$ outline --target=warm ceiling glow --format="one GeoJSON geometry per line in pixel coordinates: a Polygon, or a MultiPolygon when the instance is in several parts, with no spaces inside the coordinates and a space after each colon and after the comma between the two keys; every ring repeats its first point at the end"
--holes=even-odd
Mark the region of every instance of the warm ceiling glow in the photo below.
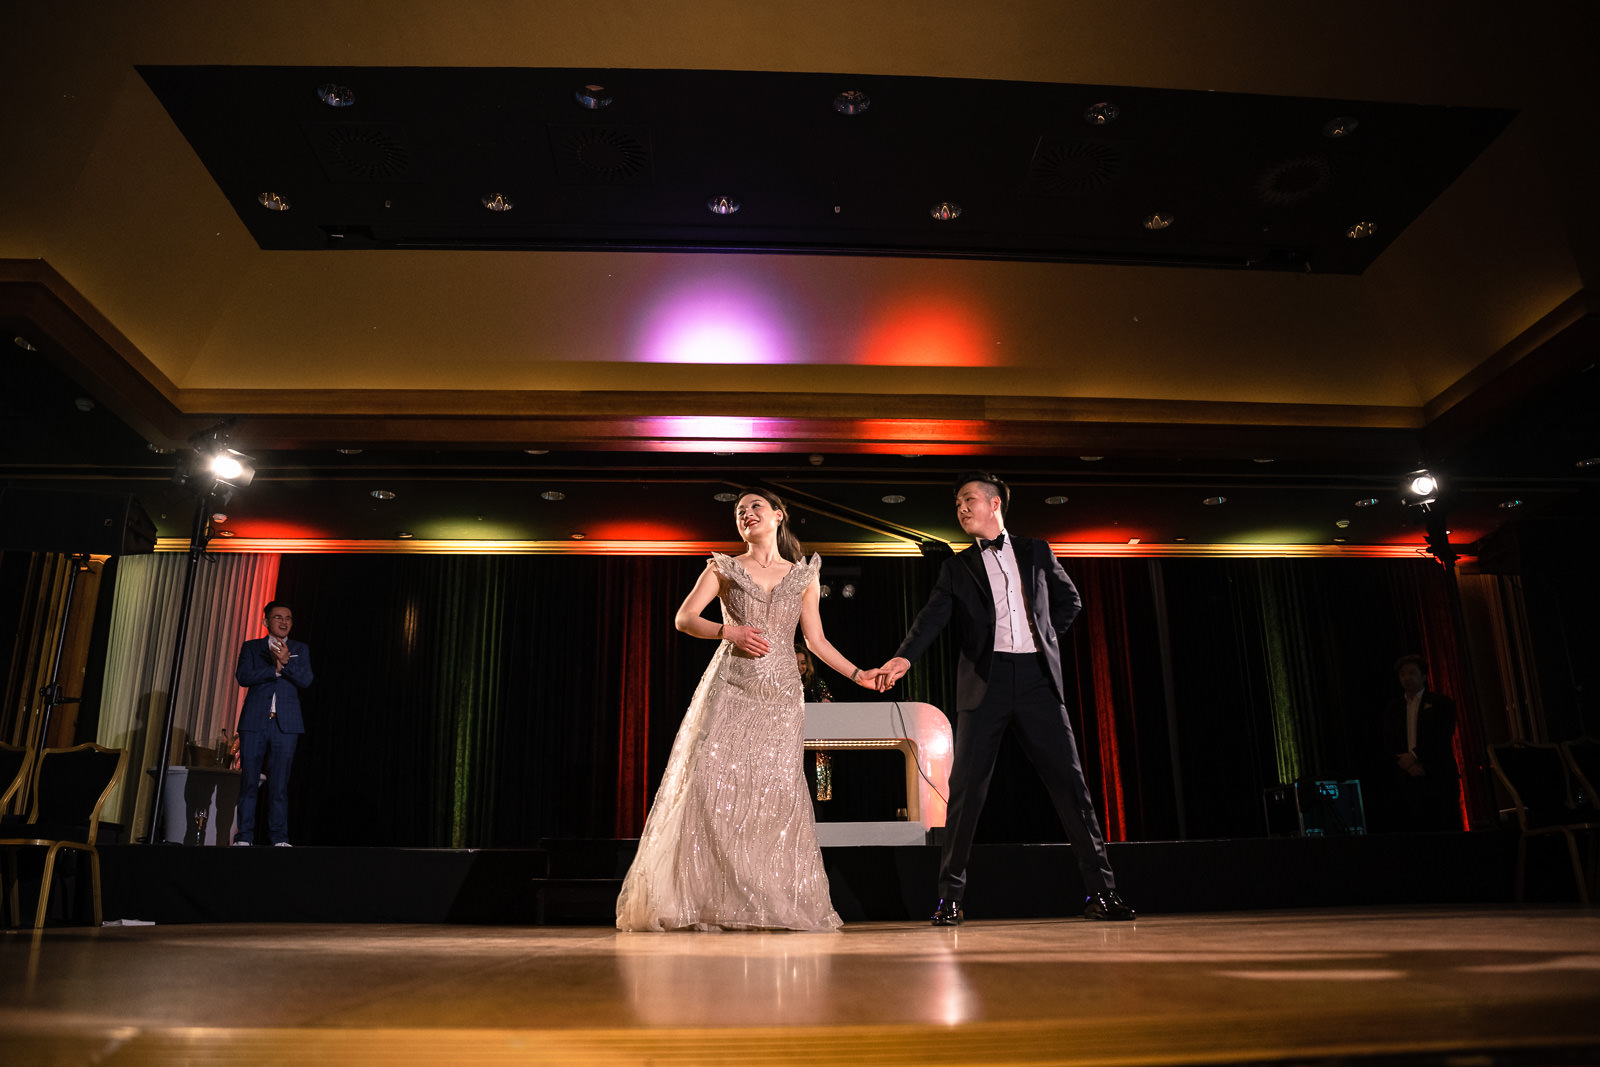
{"type": "Polygon", "coordinates": [[[236,518],[230,524],[234,536],[248,538],[273,539],[320,539],[334,536],[330,531],[311,526],[272,519],[248,519],[240,520],[236,518]]]}
{"type": "Polygon", "coordinates": [[[764,365],[794,362],[795,346],[786,310],[780,301],[736,275],[712,274],[691,279],[664,292],[646,311],[633,349],[636,360],[657,363],[764,365]]]}
{"type": "MultiPolygon", "coordinates": [[[[607,541],[638,541],[651,542],[692,540],[693,535],[691,531],[668,522],[652,520],[617,520],[591,523],[586,527],[586,538],[607,541]]],[[[731,531],[734,527],[734,519],[730,508],[728,522],[731,531]]],[[[730,533],[729,542],[737,540],[737,534],[730,533]]]]}
{"type": "Polygon", "coordinates": [[[889,308],[865,330],[856,362],[869,365],[978,367],[996,365],[999,361],[999,349],[992,336],[993,332],[976,312],[959,300],[951,299],[923,299],[889,308]]]}

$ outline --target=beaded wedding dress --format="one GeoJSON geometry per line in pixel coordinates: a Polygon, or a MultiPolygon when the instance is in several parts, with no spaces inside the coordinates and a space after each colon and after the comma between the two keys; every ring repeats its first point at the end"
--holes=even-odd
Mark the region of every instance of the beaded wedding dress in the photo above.
{"type": "Polygon", "coordinates": [[[713,657],[687,710],[617,903],[618,930],[749,929],[835,930],[842,924],[831,904],[802,763],[804,714],[802,685],[792,648],[803,592],[820,567],[819,555],[794,566],[768,595],[734,559],[718,553],[710,560],[720,580],[719,596],[724,622],[759,627],[773,651],[754,659],[724,640],[713,657]]]}

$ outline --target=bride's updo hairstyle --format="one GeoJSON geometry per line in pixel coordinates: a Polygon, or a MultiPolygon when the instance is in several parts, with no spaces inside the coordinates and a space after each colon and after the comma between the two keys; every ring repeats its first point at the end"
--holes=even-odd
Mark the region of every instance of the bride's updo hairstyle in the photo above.
{"type": "MultiPolygon", "coordinates": [[[[799,564],[803,558],[802,546],[790,530],[789,510],[776,493],[763,488],[751,488],[740,492],[739,501],[753,494],[763,499],[775,510],[783,513],[783,518],[777,530],[777,549],[780,556],[792,563],[799,564]]],[[[736,515],[738,505],[736,501],[736,515]]]]}

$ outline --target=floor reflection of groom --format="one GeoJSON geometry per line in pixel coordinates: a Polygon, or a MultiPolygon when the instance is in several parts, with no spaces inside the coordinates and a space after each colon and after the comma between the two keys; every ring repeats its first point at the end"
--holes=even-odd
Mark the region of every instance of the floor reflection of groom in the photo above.
{"type": "Polygon", "coordinates": [[[960,925],[968,858],[1003,735],[1012,726],[1046,786],[1072,846],[1088,893],[1083,915],[1098,920],[1132,920],[1136,913],[1118,894],[1066,709],[1059,640],[1080,610],[1080,597],[1046,541],[1005,535],[1003,518],[1010,493],[999,479],[981,471],[961,475],[956,488],[957,519],[965,532],[977,539],[977,547],[945,561],[932,593],[895,655],[884,667],[883,688],[898,680],[953,618],[960,652],[957,680],[955,745],[937,907],[930,920],[935,926],[960,925]]]}

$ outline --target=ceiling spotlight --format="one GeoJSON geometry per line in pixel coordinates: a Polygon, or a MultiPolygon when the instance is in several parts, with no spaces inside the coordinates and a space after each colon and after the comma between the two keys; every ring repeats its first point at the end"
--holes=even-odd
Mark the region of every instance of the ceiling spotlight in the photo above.
{"type": "Polygon", "coordinates": [[[1077,458],[1084,462],[1097,462],[1103,460],[1104,457],[1099,455],[1081,455],[1077,458]]]}
{"type": "Polygon", "coordinates": [[[355,95],[352,89],[331,82],[318,86],[317,93],[318,97],[325,105],[335,108],[343,108],[351,106],[355,103],[355,95]]]}
{"type": "Polygon", "coordinates": [[[730,196],[722,195],[708,198],[707,207],[713,214],[725,216],[737,213],[741,207],[740,201],[730,196]]]}
{"type": "Polygon", "coordinates": [[[857,90],[847,90],[839,93],[834,99],[833,104],[835,110],[842,114],[849,115],[855,115],[866,111],[870,106],[871,100],[867,93],[857,90]]]}
{"type": "Polygon", "coordinates": [[[1063,505],[1067,503],[1069,498],[1066,496],[1057,495],[1045,498],[1044,502],[1048,505],[1063,505]]]}
{"type": "Polygon", "coordinates": [[[549,501],[560,501],[566,499],[566,494],[560,491],[554,490],[547,490],[540,494],[542,499],[549,501]]]}
{"type": "Polygon", "coordinates": [[[1117,119],[1120,114],[1120,108],[1115,104],[1108,102],[1098,102],[1088,107],[1084,113],[1084,121],[1093,126],[1103,126],[1117,119]]]}
{"type": "Polygon", "coordinates": [[[397,531],[395,537],[402,540],[413,539],[415,535],[410,531],[397,531]]]}
{"type": "Polygon", "coordinates": [[[1336,537],[1332,539],[1334,543],[1342,544],[1347,542],[1347,538],[1341,537],[1336,537]]]}
{"type": "Polygon", "coordinates": [[[525,454],[538,456],[539,455],[545,455],[549,454],[549,450],[533,449],[524,449],[525,454]]]}
{"type": "Polygon", "coordinates": [[[586,538],[586,534],[582,532],[573,532],[569,534],[570,539],[575,540],[582,540],[586,538]]]}
{"type": "Polygon", "coordinates": [[[396,499],[396,494],[392,491],[381,489],[375,489],[370,492],[370,496],[378,500],[385,501],[396,499]]]}
{"type": "Polygon", "coordinates": [[[1594,457],[1581,460],[1576,462],[1575,466],[1581,469],[1589,469],[1600,465],[1600,457],[1594,457]]]}
{"type": "Polygon", "coordinates": [[[502,194],[496,193],[484,195],[481,199],[482,205],[490,211],[498,213],[508,212],[514,208],[514,202],[502,194]]]}
{"type": "Polygon", "coordinates": [[[224,513],[218,512],[211,515],[211,521],[218,523],[225,523],[229,517],[224,513]]]}
{"type": "Polygon", "coordinates": [[[1345,234],[1349,239],[1363,239],[1373,236],[1376,230],[1376,223],[1369,221],[1362,221],[1354,224],[1346,229],[1345,234]]]}
{"type": "Polygon", "coordinates": [[[1370,497],[1359,499],[1353,502],[1355,507],[1368,507],[1378,505],[1379,499],[1370,497]]]}
{"type": "Polygon", "coordinates": [[[1255,458],[1252,462],[1259,464],[1270,464],[1275,462],[1274,458],[1255,458]]]}
{"type": "Polygon", "coordinates": [[[26,338],[19,335],[13,337],[13,343],[18,347],[31,352],[35,352],[39,350],[26,338]]]}
{"type": "Polygon", "coordinates": [[[219,530],[214,532],[216,537],[231,538],[236,536],[236,532],[231,530],[219,530]]]}
{"type": "Polygon", "coordinates": [[[589,110],[598,110],[610,106],[613,101],[612,93],[600,84],[585,84],[574,91],[574,98],[579,105],[589,110]]]}
{"type": "Polygon", "coordinates": [[[1342,529],[1348,528],[1351,524],[1349,519],[1340,519],[1335,522],[1335,527],[1342,529]]]}
{"type": "Polygon", "coordinates": [[[290,203],[286,198],[274,192],[261,192],[257,198],[258,203],[270,211],[282,212],[290,209],[290,203]]]}
{"type": "Polygon", "coordinates": [[[1523,501],[1519,499],[1513,498],[1498,503],[1498,507],[1502,509],[1513,509],[1523,506],[1523,501]]]}
{"type": "Polygon", "coordinates": [[[831,585],[827,583],[822,583],[819,588],[820,598],[826,599],[831,597],[833,591],[831,585]]]}
{"type": "Polygon", "coordinates": [[[206,461],[206,469],[218,482],[237,488],[248,486],[253,479],[255,471],[247,456],[231,448],[223,448],[211,454],[206,461]]]}
{"type": "Polygon", "coordinates": [[[86,396],[80,396],[74,399],[74,406],[78,411],[86,413],[92,411],[96,406],[93,398],[86,396]]]}
{"type": "Polygon", "coordinates": [[[1173,215],[1158,212],[1148,215],[1143,219],[1142,224],[1147,230],[1158,231],[1168,229],[1175,220],[1173,215]]]}
{"type": "Polygon", "coordinates": [[[939,221],[950,221],[959,217],[962,212],[961,206],[955,202],[943,201],[933,206],[930,210],[930,216],[939,221]]]}
{"type": "Polygon", "coordinates": [[[730,491],[723,491],[715,494],[713,499],[722,503],[736,502],[739,498],[738,494],[730,491]]]}
{"type": "Polygon", "coordinates": [[[809,463],[814,466],[821,466],[825,461],[825,456],[821,454],[811,454],[808,458],[809,463]]]}
{"type": "Polygon", "coordinates": [[[347,455],[360,455],[365,450],[358,448],[339,448],[335,450],[340,454],[347,455]]]}
{"type": "Polygon", "coordinates": [[[900,494],[887,494],[880,498],[882,502],[888,504],[899,504],[905,502],[906,497],[900,494]]]}
{"type": "Polygon", "coordinates": [[[1333,138],[1342,138],[1354,132],[1360,124],[1356,118],[1347,116],[1341,116],[1331,119],[1323,125],[1321,132],[1324,137],[1333,138]]]}
{"type": "Polygon", "coordinates": [[[1219,495],[1205,498],[1202,503],[1207,506],[1216,506],[1226,503],[1227,497],[1219,495]]]}

